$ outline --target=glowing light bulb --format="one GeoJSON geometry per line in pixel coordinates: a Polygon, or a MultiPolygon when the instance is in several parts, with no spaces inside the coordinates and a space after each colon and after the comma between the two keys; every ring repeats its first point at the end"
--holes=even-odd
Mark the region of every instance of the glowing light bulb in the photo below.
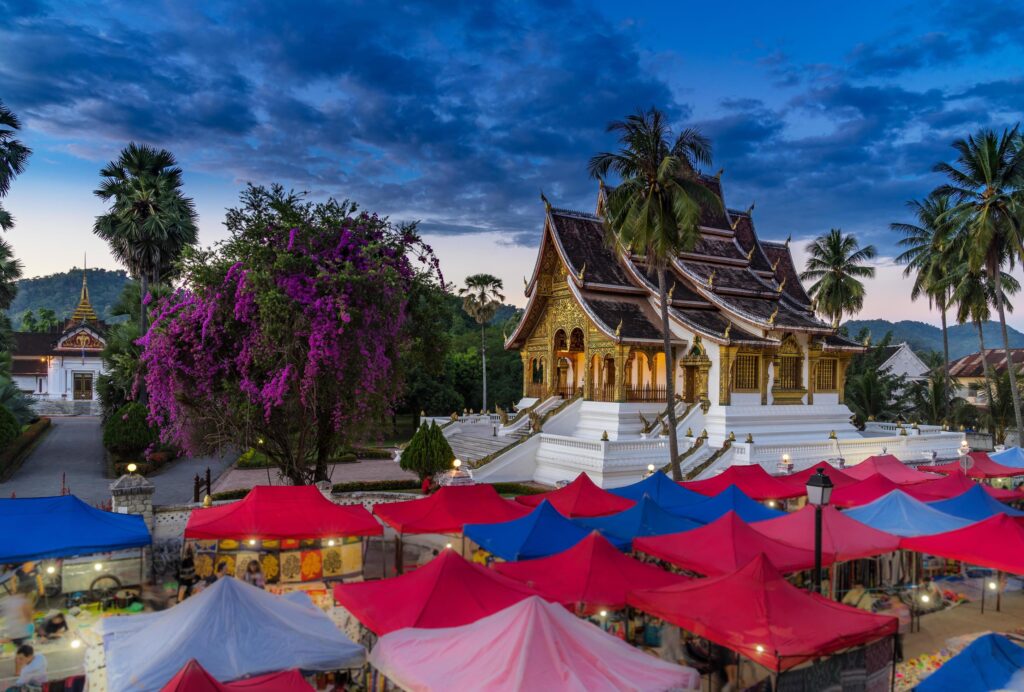
{"type": "Polygon", "coordinates": [[[101,563],[96,562],[93,566],[95,571],[102,571],[103,566],[102,563],[101,563]]]}
{"type": "Polygon", "coordinates": [[[648,464],[647,469],[648,471],[652,473],[655,471],[655,467],[654,464],[648,464]]]}
{"type": "Polygon", "coordinates": [[[462,462],[460,459],[456,458],[453,462],[453,467],[456,469],[460,468],[462,464],[462,462]]]}
{"type": "Polygon", "coordinates": [[[137,466],[135,463],[131,463],[127,465],[127,469],[128,473],[135,473],[137,470],[137,466]]]}
{"type": "Polygon", "coordinates": [[[602,618],[607,617],[607,611],[605,610],[601,610],[600,613],[599,613],[602,618]]]}
{"type": "Polygon", "coordinates": [[[446,545],[446,549],[452,549],[452,545],[451,543],[447,543],[446,545]]]}
{"type": "Polygon", "coordinates": [[[48,574],[53,574],[56,572],[56,568],[52,565],[51,565],[46,568],[47,575],[48,574]]]}
{"type": "Polygon", "coordinates": [[[328,541],[328,546],[330,547],[334,547],[335,545],[335,540],[331,539],[329,540],[328,541]]]}
{"type": "Polygon", "coordinates": [[[997,583],[993,581],[989,582],[988,586],[990,590],[996,590],[997,588],[997,583]]]}
{"type": "Polygon", "coordinates": [[[81,640],[76,638],[77,639],[72,640],[70,643],[71,648],[76,649],[80,648],[82,644],[81,640]]]}
{"type": "Polygon", "coordinates": [[[924,593],[921,597],[921,601],[924,603],[928,603],[930,600],[930,596],[924,593]]]}
{"type": "Polygon", "coordinates": [[[256,540],[254,539],[249,539],[248,544],[251,546],[255,546],[256,544],[256,540]]]}
{"type": "Polygon", "coordinates": [[[755,646],[755,650],[759,653],[764,653],[765,650],[763,645],[758,644],[755,646]]]}
{"type": "Polygon", "coordinates": [[[767,502],[767,506],[770,508],[774,508],[776,506],[776,502],[773,500],[768,500],[767,502]]]}

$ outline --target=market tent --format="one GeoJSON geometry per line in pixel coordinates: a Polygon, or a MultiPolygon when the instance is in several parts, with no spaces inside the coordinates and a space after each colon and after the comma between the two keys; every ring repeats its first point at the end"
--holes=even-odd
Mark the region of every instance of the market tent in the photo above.
{"type": "Polygon", "coordinates": [[[627,546],[635,537],[660,535],[687,531],[703,525],[695,521],[669,512],[661,507],[649,495],[644,495],[633,507],[622,512],[604,517],[576,520],[578,524],[600,531],[604,535],[626,542],[627,546]]]}
{"type": "Polygon", "coordinates": [[[560,690],[566,692],[588,692],[630,690],[639,692],[688,689],[698,689],[700,681],[696,671],[663,661],[639,650],[561,607],[533,597],[468,625],[438,630],[408,629],[381,636],[369,659],[372,665],[402,689],[420,692],[438,692],[450,690],[560,690]]]}
{"type": "Polygon", "coordinates": [[[0,563],[13,563],[39,559],[64,557],[146,546],[153,541],[141,515],[112,513],[94,508],[72,495],[48,497],[17,499],[0,499],[0,545],[0,563]]]}
{"type": "Polygon", "coordinates": [[[782,511],[771,509],[753,500],[735,486],[730,486],[718,494],[703,501],[674,511],[681,516],[704,524],[712,522],[729,512],[735,512],[742,519],[747,522],[763,521],[785,515],[782,511]]]}
{"type": "Polygon", "coordinates": [[[592,613],[602,608],[619,609],[625,607],[627,591],[638,588],[657,588],[687,581],[687,577],[671,573],[653,565],[641,562],[622,553],[596,531],[572,548],[547,558],[517,562],[496,563],[493,568],[500,573],[524,583],[551,601],[575,608],[583,607],[586,612],[592,613]]]}
{"type": "Polygon", "coordinates": [[[830,501],[832,505],[843,508],[860,506],[871,502],[893,491],[898,490],[900,486],[881,474],[875,474],[865,479],[851,485],[836,489],[833,492],[830,501]]]}
{"type": "Polygon", "coordinates": [[[805,495],[805,488],[796,488],[779,477],[771,476],[759,464],[732,465],[720,474],[703,480],[683,482],[682,486],[706,496],[713,496],[734,485],[740,489],[749,497],[755,500],[781,500],[805,495]]]}
{"type": "Polygon", "coordinates": [[[477,523],[504,522],[523,516],[530,511],[511,501],[503,499],[491,485],[484,484],[444,486],[425,498],[399,502],[375,504],[373,508],[374,513],[398,532],[412,534],[449,533],[461,533],[464,524],[477,523]]]}
{"type": "Polygon", "coordinates": [[[644,479],[630,485],[609,490],[616,495],[637,502],[645,495],[649,495],[657,504],[668,511],[673,512],[706,499],[704,495],[684,488],[680,484],[673,481],[662,471],[657,471],[644,479]]]}
{"type": "MultiPolygon", "coordinates": [[[[900,539],[894,535],[874,529],[855,520],[832,506],[824,506],[822,510],[822,548],[824,564],[880,555],[898,550],[900,539]]],[[[778,541],[813,552],[815,541],[815,508],[808,504],[802,509],[779,518],[755,524],[751,527],[759,532],[778,541]]]]}
{"type": "Polygon", "coordinates": [[[738,571],[726,575],[658,589],[630,591],[628,598],[629,604],[739,653],[772,670],[782,671],[809,660],[896,634],[899,621],[894,617],[871,614],[809,593],[790,584],[765,555],[758,555],[738,571]]]}
{"type": "Polygon", "coordinates": [[[326,498],[316,486],[256,486],[240,501],[209,508],[192,510],[185,529],[185,539],[312,539],[332,537],[381,535],[384,529],[362,505],[338,505],[326,498]]]}
{"type": "MultiPolygon", "coordinates": [[[[532,512],[521,518],[497,524],[466,524],[463,534],[490,553],[509,561],[545,557],[565,550],[577,544],[589,534],[590,530],[566,518],[547,501],[543,501],[532,512]]],[[[609,540],[622,549],[629,549],[629,540],[610,536],[609,540]]]]}
{"type": "Polygon", "coordinates": [[[955,530],[923,536],[905,538],[901,542],[901,548],[998,570],[1017,575],[1024,575],[1024,528],[1019,521],[1002,513],[955,530]]]}
{"type": "Polygon", "coordinates": [[[814,552],[783,543],[761,533],[745,522],[735,512],[730,512],[708,525],[684,533],[638,538],[634,541],[634,549],[666,561],[689,571],[708,576],[715,576],[734,571],[746,564],[758,554],[766,554],[779,570],[786,573],[812,568],[815,562],[814,552]]]}
{"type": "MultiPolygon", "coordinates": [[[[1024,475],[1024,468],[1004,465],[993,461],[986,452],[971,452],[967,455],[972,459],[972,466],[965,472],[969,477],[981,479],[1000,478],[1024,475]]],[[[962,470],[959,460],[945,464],[928,468],[932,471],[943,474],[955,473],[962,470]]]]}
{"type": "Polygon", "coordinates": [[[191,659],[196,659],[217,680],[232,680],[246,676],[291,669],[325,671],[362,666],[365,650],[347,638],[323,612],[287,600],[228,576],[219,580],[198,594],[167,610],[139,615],[106,618],[102,620],[102,639],[106,654],[107,677],[110,689],[160,689],[191,659]]]}
{"type": "Polygon", "coordinates": [[[998,501],[986,492],[982,486],[975,484],[975,486],[956,497],[945,500],[929,503],[933,508],[951,515],[975,521],[979,521],[1000,513],[1004,513],[1013,517],[1019,517],[1024,516],[1024,511],[1018,510],[998,501]]]}
{"type": "Polygon", "coordinates": [[[859,480],[849,476],[843,471],[836,468],[827,462],[822,461],[806,469],[784,476],[777,477],[782,481],[786,483],[795,489],[801,489],[805,495],[807,482],[811,476],[815,475],[818,469],[822,469],[832,482],[834,488],[841,488],[858,482],[859,480]]]}
{"type": "Polygon", "coordinates": [[[544,493],[516,497],[517,502],[528,507],[535,507],[545,500],[549,502],[563,515],[570,518],[602,516],[622,511],[633,506],[634,501],[599,488],[585,472],[581,472],[575,480],[561,488],[544,493]]]}
{"type": "MultiPolygon", "coordinates": [[[[887,454],[872,456],[853,466],[847,468],[843,470],[849,477],[857,479],[864,480],[875,474],[879,474],[885,477],[897,485],[910,485],[936,479],[936,474],[919,471],[909,466],[893,455],[887,454]]],[[[929,467],[929,471],[933,470],[929,467]]]]}
{"type": "Polygon", "coordinates": [[[928,535],[961,528],[972,521],[944,513],[911,497],[900,490],[895,490],[872,502],[846,511],[846,516],[854,519],[875,529],[902,537],[928,535]]]}
{"type": "Polygon", "coordinates": [[[988,692],[992,690],[1013,689],[1008,684],[1015,675],[1019,675],[1024,668],[1024,648],[1000,634],[990,633],[978,638],[922,681],[914,688],[919,692],[944,692],[950,690],[961,692],[988,692]]]}
{"type": "Polygon", "coordinates": [[[982,487],[984,491],[997,500],[1004,502],[1010,502],[1021,498],[1021,493],[1011,490],[984,485],[972,480],[959,469],[956,471],[935,480],[911,486],[907,486],[901,489],[916,499],[926,502],[931,502],[953,498],[977,486],[982,487]]]}
{"type": "Polygon", "coordinates": [[[226,683],[219,682],[193,658],[161,689],[161,692],[310,692],[311,687],[297,670],[291,670],[248,678],[226,683]]]}
{"type": "Polygon", "coordinates": [[[1005,466],[1009,466],[1019,468],[1024,468],[1024,450],[1019,447],[1011,447],[999,452],[993,452],[989,453],[989,457],[994,461],[1005,466]]]}
{"type": "Polygon", "coordinates": [[[500,575],[485,567],[469,562],[450,549],[446,549],[430,562],[412,572],[396,577],[372,581],[334,584],[334,599],[372,632],[381,635],[405,627],[438,628],[465,625],[537,593],[521,583],[500,575]]]}

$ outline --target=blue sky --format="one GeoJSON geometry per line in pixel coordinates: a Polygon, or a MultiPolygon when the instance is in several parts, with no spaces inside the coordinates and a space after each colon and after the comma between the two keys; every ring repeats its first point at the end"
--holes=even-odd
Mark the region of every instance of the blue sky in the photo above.
{"type": "Polygon", "coordinates": [[[762,236],[805,240],[833,226],[853,232],[882,251],[879,277],[870,287],[864,317],[936,319],[923,305],[911,305],[890,258],[896,248],[887,223],[904,218],[904,201],[924,195],[936,182],[930,166],[949,155],[951,139],[983,126],[1000,128],[1024,118],[1024,6],[1019,3],[873,2],[843,3],[457,2],[60,2],[0,0],[0,98],[25,120],[24,139],[36,152],[5,203],[18,222],[9,237],[31,276],[66,269],[88,252],[92,266],[115,266],[90,228],[102,205],[92,196],[100,167],[131,139],[172,149],[185,167],[186,192],[197,202],[204,245],[223,237],[222,216],[245,182],[278,182],[322,196],[348,197],[396,219],[418,219],[437,249],[449,280],[482,270],[504,277],[510,298],[521,304],[521,275],[529,274],[541,222],[540,190],[560,206],[591,209],[596,185],[586,176],[586,162],[594,152],[614,146],[604,126],[641,106],[658,105],[679,124],[696,125],[713,139],[716,170],[723,168],[727,204],[742,209],[756,202],[755,219],[762,236]]]}

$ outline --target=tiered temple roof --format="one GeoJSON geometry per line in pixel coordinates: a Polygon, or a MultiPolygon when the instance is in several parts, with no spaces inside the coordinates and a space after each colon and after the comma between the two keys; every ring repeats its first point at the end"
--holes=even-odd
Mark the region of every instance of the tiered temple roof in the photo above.
{"type": "MultiPolygon", "coordinates": [[[[816,318],[786,242],[761,241],[756,233],[751,210],[740,212],[723,206],[717,209],[705,208],[701,221],[701,236],[692,251],[680,254],[669,266],[670,316],[676,323],[718,344],[777,345],[784,332],[802,332],[813,336],[825,350],[862,350],[862,346],[837,335],[832,327],[816,318]]],[[[623,343],[661,341],[657,281],[644,259],[611,245],[601,216],[608,190],[601,186],[596,214],[554,208],[546,203],[546,223],[532,278],[525,285],[529,300],[523,319],[506,344],[507,348],[521,348],[544,309],[544,298],[538,289],[542,257],[553,247],[565,270],[565,279],[573,295],[601,331],[623,343]]],[[[718,177],[701,176],[705,185],[720,198],[722,185],[718,177]]]]}

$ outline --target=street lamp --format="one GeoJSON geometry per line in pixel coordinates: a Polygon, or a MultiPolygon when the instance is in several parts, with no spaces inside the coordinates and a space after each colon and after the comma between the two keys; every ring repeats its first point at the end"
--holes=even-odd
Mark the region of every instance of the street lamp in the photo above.
{"type": "Polygon", "coordinates": [[[821,594],[822,545],[822,507],[828,505],[833,488],[833,484],[829,477],[825,474],[824,469],[819,467],[816,472],[808,480],[806,487],[808,502],[814,506],[815,510],[815,566],[812,578],[812,588],[814,593],[821,594]]]}
{"type": "Polygon", "coordinates": [[[656,469],[654,464],[648,464],[647,469],[647,471],[643,478],[645,478],[649,477],[654,474],[656,469]]]}

